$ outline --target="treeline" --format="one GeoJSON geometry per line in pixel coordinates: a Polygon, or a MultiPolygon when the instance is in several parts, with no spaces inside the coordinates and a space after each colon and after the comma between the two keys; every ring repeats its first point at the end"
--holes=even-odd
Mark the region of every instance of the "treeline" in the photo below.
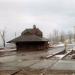
{"type": "Polygon", "coordinates": [[[75,42],[75,33],[71,32],[73,31],[65,32],[63,31],[59,32],[58,30],[54,30],[53,33],[50,33],[49,38],[50,43],[54,44],[63,43],[66,41],[68,42],[66,43],[70,43],[70,44],[74,42],[75,42]]]}
{"type": "MultiPolygon", "coordinates": [[[[72,43],[75,42],[75,32],[70,31],[66,32],[63,31],[59,32],[58,30],[54,30],[51,34],[50,32],[49,38],[48,38],[50,43],[52,44],[56,44],[63,43],[67,40],[70,45],[72,43]]],[[[2,37],[3,43],[4,48],[6,43],[5,37],[6,39],[5,33],[6,35],[6,31],[4,30],[2,31],[0,31],[0,36],[2,37]]],[[[15,38],[16,36],[16,31],[14,34],[15,38]]]]}

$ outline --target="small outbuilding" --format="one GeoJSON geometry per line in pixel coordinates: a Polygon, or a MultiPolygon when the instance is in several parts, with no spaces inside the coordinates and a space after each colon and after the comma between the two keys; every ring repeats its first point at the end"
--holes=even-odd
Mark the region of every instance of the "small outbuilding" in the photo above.
{"type": "Polygon", "coordinates": [[[30,29],[26,29],[20,34],[22,35],[12,40],[8,41],[8,43],[15,43],[16,45],[17,50],[27,50],[25,51],[32,50],[43,50],[48,49],[49,45],[48,44],[48,39],[44,38],[43,35],[42,31],[41,30],[40,31],[38,27],[37,29],[35,25],[32,26],[34,27],[30,29]]]}

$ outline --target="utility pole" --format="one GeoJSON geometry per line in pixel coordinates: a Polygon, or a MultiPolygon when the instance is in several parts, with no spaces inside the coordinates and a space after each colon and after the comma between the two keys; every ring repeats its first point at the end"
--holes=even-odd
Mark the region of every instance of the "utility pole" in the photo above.
{"type": "Polygon", "coordinates": [[[65,40],[64,43],[65,50],[64,48],[65,52],[67,52],[67,42],[69,41],[65,40]]]}

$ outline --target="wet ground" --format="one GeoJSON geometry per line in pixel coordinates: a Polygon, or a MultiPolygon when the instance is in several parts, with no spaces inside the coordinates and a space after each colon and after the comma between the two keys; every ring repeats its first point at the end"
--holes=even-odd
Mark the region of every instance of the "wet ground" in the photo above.
{"type": "MultiPolygon", "coordinates": [[[[48,50],[44,51],[38,51],[24,52],[17,53],[16,51],[9,51],[1,52],[0,57],[0,75],[13,75],[11,74],[16,75],[59,75],[57,74],[62,75],[74,75],[75,73],[75,61],[73,60],[60,60],[59,58],[57,59],[58,58],[52,59],[50,58],[46,59],[42,59],[42,57],[45,57],[61,51],[64,50],[64,47],[55,47],[57,48],[52,48],[48,50]]],[[[72,48],[72,47],[73,46],[69,47],[72,48]]]]}

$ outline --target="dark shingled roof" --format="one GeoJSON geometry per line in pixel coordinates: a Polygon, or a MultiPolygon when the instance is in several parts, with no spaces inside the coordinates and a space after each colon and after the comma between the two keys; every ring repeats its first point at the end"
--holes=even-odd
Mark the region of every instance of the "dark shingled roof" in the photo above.
{"type": "Polygon", "coordinates": [[[22,42],[33,41],[49,41],[47,39],[39,37],[40,36],[32,35],[23,35],[25,36],[20,36],[10,41],[7,42],[9,43],[14,42],[14,43],[18,42],[22,42]]]}
{"type": "Polygon", "coordinates": [[[41,31],[37,28],[35,29],[26,29],[20,34],[23,35],[33,35],[34,34],[40,37],[44,36],[43,35],[41,31]]]}
{"type": "Polygon", "coordinates": [[[34,29],[27,29],[23,31],[22,34],[27,33],[27,32],[32,33],[32,30],[34,29]]]}

